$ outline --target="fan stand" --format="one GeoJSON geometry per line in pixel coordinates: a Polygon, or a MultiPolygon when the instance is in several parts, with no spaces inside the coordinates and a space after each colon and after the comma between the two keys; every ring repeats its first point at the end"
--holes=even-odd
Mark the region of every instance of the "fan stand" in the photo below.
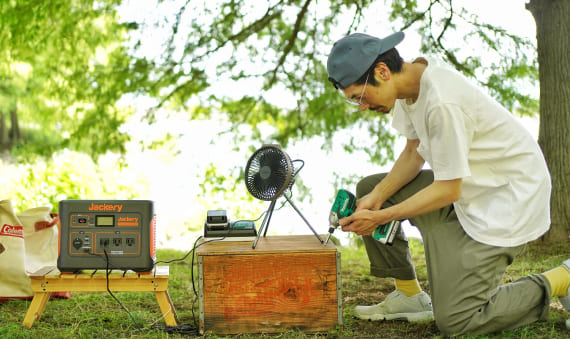
{"type": "MultiPolygon", "coordinates": [[[[262,233],[265,238],[267,232],[269,223],[273,212],[275,207],[276,201],[278,199],[273,199],[270,204],[267,212],[263,220],[258,233],[252,247],[254,250],[260,237],[262,233]]],[[[294,209],[299,215],[311,230],[320,242],[321,244],[325,242],[322,239],[315,230],[310,224],[300,211],[286,195],[284,195],[285,198],[294,209]]]]}

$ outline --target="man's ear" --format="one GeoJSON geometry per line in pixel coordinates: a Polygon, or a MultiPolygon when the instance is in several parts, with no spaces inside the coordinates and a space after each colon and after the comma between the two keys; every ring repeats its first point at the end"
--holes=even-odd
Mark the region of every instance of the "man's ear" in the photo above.
{"type": "Polygon", "coordinates": [[[390,80],[391,76],[391,74],[390,70],[386,64],[382,62],[380,62],[375,66],[374,73],[376,78],[381,80],[386,81],[390,80]]]}

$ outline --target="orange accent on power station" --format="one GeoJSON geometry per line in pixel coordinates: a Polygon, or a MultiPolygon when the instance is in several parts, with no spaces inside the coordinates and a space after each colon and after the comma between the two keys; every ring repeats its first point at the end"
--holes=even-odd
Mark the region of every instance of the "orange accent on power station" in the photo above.
{"type": "Polygon", "coordinates": [[[150,224],[150,251],[151,257],[154,261],[156,258],[156,242],[155,244],[156,238],[156,216],[153,216],[153,217],[150,224]]]}

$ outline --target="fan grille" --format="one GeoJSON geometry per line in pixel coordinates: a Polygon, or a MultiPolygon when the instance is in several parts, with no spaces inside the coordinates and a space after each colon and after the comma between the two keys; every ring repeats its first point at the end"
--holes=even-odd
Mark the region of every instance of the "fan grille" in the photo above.
{"type": "Polygon", "coordinates": [[[291,161],[287,154],[278,146],[268,145],[259,149],[252,155],[248,161],[245,172],[245,178],[246,186],[251,195],[258,199],[268,201],[277,199],[289,186],[292,180],[292,175],[293,171],[291,161]]]}

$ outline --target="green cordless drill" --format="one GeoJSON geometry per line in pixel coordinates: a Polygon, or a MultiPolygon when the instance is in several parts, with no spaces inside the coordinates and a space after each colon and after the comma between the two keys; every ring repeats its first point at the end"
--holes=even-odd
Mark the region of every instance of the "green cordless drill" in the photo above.
{"type": "Polygon", "coordinates": [[[340,189],[337,194],[331,210],[329,214],[329,225],[330,225],[327,237],[323,245],[326,246],[330,238],[334,231],[339,225],[338,221],[343,218],[349,216],[355,212],[356,208],[356,197],[350,192],[344,189],[340,189]]]}
{"type": "MultiPolygon", "coordinates": [[[[337,194],[329,215],[329,233],[324,243],[325,247],[334,231],[339,225],[338,220],[349,216],[355,212],[356,208],[356,197],[350,192],[341,188],[337,194]]],[[[400,221],[396,220],[379,226],[371,235],[374,239],[384,244],[391,245],[400,225],[400,221]]]]}

